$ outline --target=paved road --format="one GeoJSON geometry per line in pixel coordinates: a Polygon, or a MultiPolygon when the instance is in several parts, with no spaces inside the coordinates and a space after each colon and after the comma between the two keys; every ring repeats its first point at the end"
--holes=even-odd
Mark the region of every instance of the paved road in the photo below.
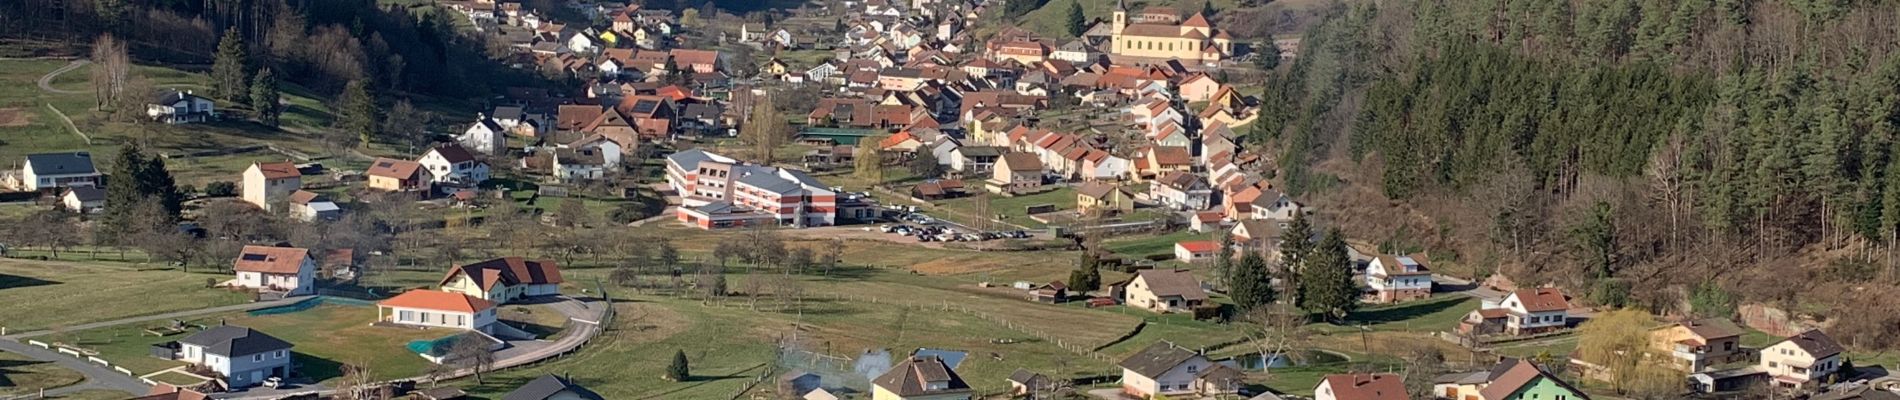
{"type": "Polygon", "coordinates": [[[11,339],[0,340],[0,350],[24,355],[40,361],[52,362],[59,366],[78,372],[87,377],[83,384],[53,390],[49,390],[49,394],[64,393],[92,388],[122,391],[142,396],[150,387],[137,379],[79,358],[69,356],[11,339]]]}
{"type": "Polygon", "coordinates": [[[72,91],[59,89],[52,86],[51,81],[59,75],[91,63],[89,60],[79,59],[72,61],[68,64],[46,74],[38,79],[37,84],[44,91],[60,94],[85,94],[85,91],[72,91]]]}

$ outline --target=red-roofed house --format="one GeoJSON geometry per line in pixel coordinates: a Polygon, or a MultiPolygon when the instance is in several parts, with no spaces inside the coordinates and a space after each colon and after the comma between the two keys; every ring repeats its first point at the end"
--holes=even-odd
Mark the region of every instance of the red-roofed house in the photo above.
{"type": "Polygon", "coordinates": [[[268,212],[272,210],[273,204],[281,203],[291,194],[301,189],[301,174],[294,164],[287,161],[271,163],[254,163],[244,171],[242,178],[241,196],[243,200],[268,212]]]}
{"type": "Polygon", "coordinates": [[[1200,240],[1198,241],[1188,241],[1178,242],[1175,246],[1175,254],[1177,259],[1184,262],[1192,263],[1202,261],[1216,257],[1219,251],[1219,243],[1214,241],[1200,240]]]}
{"type": "Polygon", "coordinates": [[[673,49],[671,53],[673,62],[680,68],[689,69],[697,73],[712,73],[723,69],[718,52],[713,50],[673,49]]]}
{"type": "Polygon", "coordinates": [[[1558,288],[1519,289],[1500,300],[1485,300],[1482,307],[1469,313],[1460,323],[1458,330],[1461,334],[1472,335],[1507,334],[1512,335],[1534,334],[1567,328],[1569,303],[1565,294],[1558,288]]]}
{"type": "Polygon", "coordinates": [[[495,303],[460,293],[430,290],[412,290],[378,303],[378,320],[397,324],[430,327],[439,327],[480,331],[484,333],[493,333],[493,325],[496,321],[495,303]]]}
{"type": "Polygon", "coordinates": [[[1314,400],[1410,400],[1402,379],[1398,374],[1380,373],[1373,374],[1337,374],[1327,375],[1314,391],[1314,400]]]}
{"type": "Polygon", "coordinates": [[[233,266],[237,276],[232,286],[270,292],[281,292],[288,296],[306,295],[314,292],[316,264],[315,259],[310,256],[307,249],[288,247],[275,247],[250,245],[243,247],[233,266]]]}
{"type": "Polygon", "coordinates": [[[1366,281],[1375,293],[1379,303],[1390,303],[1430,298],[1433,285],[1431,273],[1422,255],[1396,256],[1387,255],[1374,258],[1366,269],[1366,281]]]}
{"type": "Polygon", "coordinates": [[[923,144],[908,131],[902,131],[878,141],[879,148],[885,151],[907,152],[914,152],[923,144]]]}
{"type": "Polygon", "coordinates": [[[520,257],[504,257],[453,267],[439,283],[443,291],[465,294],[500,304],[505,304],[525,297],[559,295],[559,286],[563,281],[559,266],[550,260],[527,260],[520,257]]]}

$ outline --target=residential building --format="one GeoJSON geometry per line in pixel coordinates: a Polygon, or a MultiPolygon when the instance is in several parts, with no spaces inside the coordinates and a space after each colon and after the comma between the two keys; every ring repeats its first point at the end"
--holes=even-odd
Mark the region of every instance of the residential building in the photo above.
{"type": "Polygon", "coordinates": [[[1010,384],[1011,388],[1008,394],[1012,396],[1027,396],[1036,392],[1056,389],[1056,381],[1042,374],[1033,372],[1026,369],[1018,368],[1006,379],[1010,384]]]}
{"type": "Polygon", "coordinates": [[[1007,150],[1003,147],[991,146],[960,146],[951,151],[951,170],[971,174],[987,174],[991,172],[995,164],[1007,150]]]}
{"type": "Polygon", "coordinates": [[[312,192],[300,190],[291,194],[288,199],[289,214],[299,220],[307,222],[320,220],[331,221],[341,218],[341,210],[339,206],[325,196],[312,192]]]}
{"type": "Polygon", "coordinates": [[[1138,272],[1125,289],[1125,304],[1161,313],[1180,312],[1189,312],[1205,303],[1209,298],[1197,279],[1189,271],[1173,269],[1164,270],[1151,269],[1138,272]]]}
{"type": "Polygon", "coordinates": [[[1211,206],[1213,190],[1205,178],[1197,174],[1176,171],[1161,175],[1150,188],[1150,197],[1156,202],[1166,207],[1178,210],[1204,210],[1211,206]]]}
{"type": "Polygon", "coordinates": [[[418,162],[380,157],[373,161],[371,167],[365,172],[368,177],[367,187],[374,190],[393,192],[409,192],[430,190],[434,179],[429,171],[418,162]]]}
{"type": "Polygon", "coordinates": [[[1374,258],[1366,269],[1366,282],[1374,292],[1378,303],[1391,303],[1430,298],[1433,286],[1432,275],[1422,255],[1402,256],[1385,255],[1374,258]]]}
{"type": "Polygon", "coordinates": [[[476,185],[489,179],[490,169],[488,164],[478,159],[465,148],[458,144],[444,144],[431,147],[417,162],[429,172],[433,183],[456,183],[466,185],[476,185]]]}
{"type": "Polygon", "coordinates": [[[314,293],[315,283],[316,260],[310,256],[307,249],[291,247],[279,247],[248,245],[243,247],[233,265],[236,276],[233,286],[267,292],[283,293],[287,296],[306,295],[314,293]]]}
{"type": "Polygon", "coordinates": [[[1251,218],[1259,220],[1286,221],[1291,221],[1297,213],[1301,213],[1301,206],[1283,193],[1269,189],[1262,189],[1260,195],[1251,199],[1249,210],[1251,218]]]}
{"type": "Polygon", "coordinates": [[[1281,240],[1280,236],[1284,228],[1282,224],[1270,221],[1252,220],[1243,220],[1237,222],[1230,232],[1235,245],[1240,252],[1257,252],[1271,260],[1277,260],[1281,240]]]}
{"type": "Polygon", "coordinates": [[[204,122],[216,117],[215,104],[211,99],[195,95],[189,90],[181,91],[173,89],[168,89],[158,93],[152,103],[148,103],[146,112],[149,117],[158,122],[170,124],[177,124],[197,122],[204,122]]]}
{"type": "Polygon", "coordinates": [[[1121,186],[1097,182],[1088,182],[1076,187],[1078,213],[1087,216],[1104,216],[1125,214],[1133,211],[1135,207],[1134,195],[1121,186]]]}
{"type": "Polygon", "coordinates": [[[1667,354],[1671,359],[1670,367],[1689,373],[1704,372],[1715,366],[1748,360],[1747,355],[1740,347],[1740,338],[1745,331],[1726,318],[1709,318],[1682,322],[1652,331],[1650,338],[1651,348],[1659,354],[1667,354]]]}
{"type": "Polygon", "coordinates": [[[499,304],[505,304],[528,297],[560,295],[560,284],[564,282],[559,266],[551,260],[527,260],[521,257],[504,257],[463,265],[453,266],[439,284],[442,291],[465,294],[499,304]]]}
{"type": "Polygon", "coordinates": [[[502,397],[501,400],[604,400],[604,397],[564,377],[548,374],[535,379],[502,397]]]}
{"type": "Polygon", "coordinates": [[[457,137],[457,142],[465,147],[481,153],[490,155],[505,154],[508,148],[507,143],[506,128],[495,119],[478,115],[477,121],[457,137]]]}
{"type": "Polygon", "coordinates": [[[1220,251],[1220,242],[1204,240],[1198,240],[1196,241],[1187,241],[1177,242],[1174,248],[1176,259],[1188,263],[1195,263],[1215,259],[1220,251]]]}
{"type": "Polygon", "coordinates": [[[972,389],[943,359],[933,356],[911,356],[902,360],[888,371],[872,380],[872,400],[970,400],[974,393],[972,389]]]}
{"type": "Polygon", "coordinates": [[[1217,366],[1198,351],[1183,348],[1167,341],[1160,341],[1153,344],[1116,364],[1123,369],[1121,381],[1123,395],[1146,399],[1162,396],[1177,398],[1188,398],[1194,395],[1213,395],[1218,393],[1207,393],[1200,390],[1207,383],[1237,385],[1239,381],[1221,382],[1207,382],[1202,378],[1217,366]]]}
{"type": "Polygon", "coordinates": [[[1503,334],[1515,336],[1543,333],[1567,328],[1569,303],[1566,295],[1558,288],[1532,288],[1516,290],[1500,300],[1484,300],[1480,309],[1472,311],[1459,323],[1458,333],[1469,335],[1488,335],[1503,334]]]}
{"type": "Polygon", "coordinates": [[[253,163],[242,173],[241,199],[267,212],[272,211],[276,205],[283,204],[291,194],[301,190],[301,173],[295,165],[288,161],[267,163],[253,163]]]}
{"type": "Polygon", "coordinates": [[[287,378],[291,376],[292,355],[290,350],[293,344],[246,327],[223,325],[200,331],[178,341],[177,360],[203,367],[223,377],[229,388],[244,388],[259,385],[270,377],[287,378]]]}
{"type": "Polygon", "coordinates": [[[76,186],[66,188],[65,192],[60,195],[60,205],[66,210],[82,214],[90,214],[102,211],[106,200],[106,193],[103,188],[92,186],[76,186]]]}
{"type": "Polygon", "coordinates": [[[102,186],[102,174],[96,169],[88,151],[31,154],[27,156],[21,175],[22,187],[27,191],[52,191],[59,188],[75,186],[102,186]]]}
{"type": "Polygon", "coordinates": [[[1587,394],[1539,366],[1527,360],[1504,358],[1489,370],[1441,375],[1433,380],[1433,395],[1439,399],[1465,400],[1589,400],[1587,394]]]}
{"type": "Polygon", "coordinates": [[[993,169],[992,177],[988,182],[997,192],[1016,193],[1032,192],[1042,187],[1043,163],[1032,153],[1012,152],[1001,155],[993,169]]]}
{"type": "Polygon", "coordinates": [[[1760,366],[1764,368],[1775,387],[1790,390],[1808,390],[1836,382],[1832,378],[1842,367],[1844,348],[1829,336],[1818,330],[1809,330],[1770,345],[1760,351],[1760,366]]]}
{"type": "Polygon", "coordinates": [[[556,178],[563,182],[574,182],[604,178],[609,170],[606,150],[597,147],[583,148],[558,148],[553,151],[552,164],[552,171],[556,178]]]}
{"type": "Polygon", "coordinates": [[[1411,400],[1400,375],[1388,373],[1382,373],[1356,374],[1327,374],[1314,390],[1314,400],[1411,400]]]}
{"type": "Polygon", "coordinates": [[[484,299],[459,293],[423,289],[407,291],[392,298],[378,302],[377,320],[396,324],[426,327],[434,327],[478,331],[493,335],[496,318],[495,304],[484,299]]]}

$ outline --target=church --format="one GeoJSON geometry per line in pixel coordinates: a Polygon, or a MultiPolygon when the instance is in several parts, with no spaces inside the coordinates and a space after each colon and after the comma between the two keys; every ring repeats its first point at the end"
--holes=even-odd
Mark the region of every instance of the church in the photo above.
{"type": "Polygon", "coordinates": [[[1185,61],[1197,61],[1203,64],[1214,64],[1233,55],[1232,38],[1225,32],[1214,28],[1205,15],[1197,13],[1183,21],[1179,13],[1169,7],[1150,7],[1131,17],[1124,0],[1118,0],[1111,22],[1110,54],[1121,56],[1179,59],[1185,61]]]}

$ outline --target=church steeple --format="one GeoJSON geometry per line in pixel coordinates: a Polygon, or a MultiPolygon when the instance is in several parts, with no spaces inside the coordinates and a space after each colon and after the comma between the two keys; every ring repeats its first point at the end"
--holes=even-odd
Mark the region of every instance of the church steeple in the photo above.
{"type": "Polygon", "coordinates": [[[1112,34],[1116,36],[1120,35],[1127,24],[1126,17],[1127,11],[1126,0],[1117,0],[1116,7],[1113,11],[1112,16],[1112,34]]]}

